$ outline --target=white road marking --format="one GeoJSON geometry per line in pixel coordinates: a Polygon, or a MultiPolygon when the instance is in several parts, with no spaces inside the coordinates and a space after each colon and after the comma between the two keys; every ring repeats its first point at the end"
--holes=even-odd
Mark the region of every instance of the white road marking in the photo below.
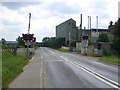
{"type": "Polygon", "coordinates": [[[42,55],[41,58],[43,58],[42,55]]]}
{"type": "Polygon", "coordinates": [[[52,53],[55,54],[55,52],[51,51],[52,50],[48,50],[52,53]]]}
{"type": "Polygon", "coordinates": [[[69,61],[67,59],[62,56],[59,56],[62,58],[66,61],[69,61]]]}
{"type": "Polygon", "coordinates": [[[67,61],[68,61],[72,64],[78,67],[79,68],[80,68],[85,71],[89,73],[98,79],[113,87],[115,88],[119,88],[117,87],[120,86],[120,84],[116,82],[105,77],[91,70],[86,67],[84,67],[77,63],[73,61],[71,61],[62,56],[59,56],[62,58],[67,61]],[[114,85],[115,84],[117,85],[114,85]]]}
{"type": "Polygon", "coordinates": [[[34,58],[35,57],[32,57],[32,61],[34,58]]]}
{"type": "Polygon", "coordinates": [[[49,62],[56,61],[54,62],[59,61],[64,61],[62,60],[45,60],[45,62],[49,62]]]}

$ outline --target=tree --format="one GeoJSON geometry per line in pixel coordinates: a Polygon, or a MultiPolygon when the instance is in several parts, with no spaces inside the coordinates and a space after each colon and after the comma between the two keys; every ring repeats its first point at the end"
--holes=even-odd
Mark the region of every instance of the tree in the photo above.
{"type": "Polygon", "coordinates": [[[44,37],[42,41],[47,41],[51,38],[48,37],[44,37]]]}
{"type": "Polygon", "coordinates": [[[44,39],[43,37],[42,44],[45,48],[46,47],[56,48],[60,48],[61,46],[65,46],[65,38],[58,38],[54,37],[48,38],[50,37],[45,37],[44,39]]]}
{"type": "Polygon", "coordinates": [[[6,44],[6,41],[3,37],[1,41],[3,46],[4,45],[6,44]]]}
{"type": "Polygon", "coordinates": [[[18,45],[24,46],[24,42],[22,42],[22,37],[18,36],[19,37],[15,40],[18,41],[18,45]]]}
{"type": "Polygon", "coordinates": [[[115,24],[113,28],[113,33],[114,37],[112,46],[114,50],[116,50],[120,56],[120,17],[117,22],[115,24]]]}
{"type": "Polygon", "coordinates": [[[101,33],[99,36],[97,41],[100,42],[109,42],[108,34],[104,32],[105,33],[101,33]]]}

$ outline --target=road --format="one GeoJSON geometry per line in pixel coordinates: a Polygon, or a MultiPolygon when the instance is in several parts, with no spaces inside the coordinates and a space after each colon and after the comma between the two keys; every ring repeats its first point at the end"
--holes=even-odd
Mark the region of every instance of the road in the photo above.
{"type": "MultiPolygon", "coordinates": [[[[42,47],[37,50],[38,53],[31,59],[40,58],[38,59],[37,59],[37,63],[40,68],[37,68],[33,70],[35,73],[35,70],[38,70],[35,75],[36,79],[39,83],[36,82],[36,88],[118,88],[118,86],[120,86],[118,83],[118,75],[120,75],[119,71],[118,73],[118,68],[120,68],[116,65],[110,64],[111,63],[106,63],[102,61],[97,60],[91,57],[81,56],[76,54],[68,53],[61,52],[50,48],[42,47]],[[40,75],[37,74],[39,73],[40,75]]],[[[22,82],[20,78],[18,77],[18,79],[17,79],[11,83],[10,87],[13,88],[16,86],[17,82],[22,82]]],[[[34,86],[30,85],[30,78],[28,79],[29,83],[28,87],[32,87],[34,86]]],[[[33,79],[33,77],[31,81],[35,83],[33,79]]],[[[22,77],[21,78],[26,78],[24,77],[20,76],[22,77]]],[[[18,88],[17,86],[16,88],[18,88]]],[[[34,75],[33,76],[34,78],[34,75]]]]}

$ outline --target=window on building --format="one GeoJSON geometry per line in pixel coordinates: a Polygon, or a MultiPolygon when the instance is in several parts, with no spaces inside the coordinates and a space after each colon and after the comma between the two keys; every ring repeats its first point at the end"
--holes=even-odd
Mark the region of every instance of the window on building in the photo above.
{"type": "Polygon", "coordinates": [[[70,26],[70,23],[69,24],[70,26]]]}

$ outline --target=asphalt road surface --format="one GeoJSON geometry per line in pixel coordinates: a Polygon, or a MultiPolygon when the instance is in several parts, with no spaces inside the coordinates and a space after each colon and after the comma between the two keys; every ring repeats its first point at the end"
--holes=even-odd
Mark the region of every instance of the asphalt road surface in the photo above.
{"type": "Polygon", "coordinates": [[[25,71],[15,80],[10,84],[10,88],[24,88],[25,86],[29,88],[31,87],[36,88],[118,88],[120,85],[118,82],[119,82],[119,78],[118,78],[120,74],[118,71],[119,70],[117,65],[115,65],[101,61],[95,59],[91,57],[81,56],[76,54],[68,53],[64,53],[50,48],[42,47],[36,50],[37,52],[32,59],[30,62],[31,63],[30,65],[28,63],[28,69],[25,71]],[[33,68],[28,71],[27,71],[33,64],[31,61],[36,62],[36,63],[33,68]],[[25,75],[29,72],[29,74],[33,72],[35,73],[30,75],[32,75],[33,76],[28,75],[26,79],[25,75]],[[33,69],[34,68],[34,71],[33,69]]]}

